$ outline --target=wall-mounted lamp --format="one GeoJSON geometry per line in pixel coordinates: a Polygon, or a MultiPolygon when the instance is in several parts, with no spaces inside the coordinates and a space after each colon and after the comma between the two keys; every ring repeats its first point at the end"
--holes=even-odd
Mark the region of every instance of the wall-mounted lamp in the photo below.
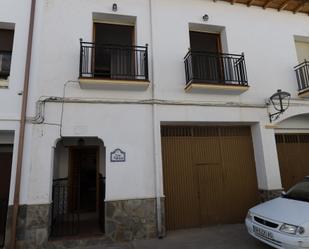
{"type": "Polygon", "coordinates": [[[277,112],[273,113],[269,113],[270,122],[271,122],[279,118],[280,115],[288,109],[290,102],[291,94],[287,92],[285,92],[280,89],[278,89],[277,92],[272,95],[269,99],[274,108],[277,112]]]}
{"type": "Polygon", "coordinates": [[[205,22],[209,20],[209,17],[206,13],[203,17],[203,21],[205,21],[205,22]]]}
{"type": "Polygon", "coordinates": [[[117,4],[115,2],[112,6],[112,10],[115,12],[117,12],[118,8],[117,4]]]}
{"type": "Polygon", "coordinates": [[[77,144],[80,148],[81,147],[85,146],[85,140],[83,138],[79,138],[77,142],[77,144]]]}

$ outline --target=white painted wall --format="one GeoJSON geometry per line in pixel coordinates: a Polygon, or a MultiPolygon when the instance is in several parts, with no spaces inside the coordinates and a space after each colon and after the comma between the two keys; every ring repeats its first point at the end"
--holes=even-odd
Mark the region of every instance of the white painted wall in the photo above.
{"type": "Polygon", "coordinates": [[[154,2],[154,33],[155,73],[157,85],[157,95],[163,98],[185,100],[231,100],[245,102],[262,102],[279,88],[284,89],[296,95],[297,85],[293,69],[298,63],[293,35],[309,36],[309,21],[307,15],[294,15],[293,13],[268,9],[264,10],[257,7],[248,7],[244,5],[232,5],[228,3],[199,0],[188,1],[184,0],[173,0],[169,1],[159,0],[154,2]],[[211,25],[217,25],[225,27],[229,53],[239,54],[244,51],[246,61],[250,90],[239,96],[223,96],[199,94],[188,94],[183,91],[184,83],[184,68],[182,59],[185,55],[189,46],[189,30],[188,23],[199,23],[203,24],[202,17],[206,12],[209,16],[209,21],[204,24],[211,25]]]}
{"type": "MultiPolygon", "coordinates": [[[[77,83],[66,84],[66,97],[93,100],[146,100],[152,98],[152,89],[156,99],[176,101],[181,104],[185,101],[194,103],[189,105],[158,105],[156,116],[157,120],[153,124],[152,105],[132,104],[64,104],[61,136],[88,137],[100,137],[106,147],[106,177],[107,191],[106,200],[155,197],[154,156],[158,157],[159,176],[162,176],[162,164],[160,155],[154,155],[154,146],[161,151],[160,140],[154,145],[153,138],[153,125],[158,132],[161,123],[172,122],[214,124],[246,124],[252,127],[259,187],[266,189],[280,188],[281,186],[274,136],[274,131],[265,129],[268,119],[267,109],[258,107],[279,88],[290,92],[295,98],[297,94],[297,84],[293,69],[298,63],[294,36],[309,37],[309,20],[307,15],[252,7],[237,4],[233,5],[219,1],[215,3],[210,0],[152,0],[152,21],[150,17],[148,0],[117,0],[119,12],[112,12],[112,0],[55,0],[38,2],[36,21],[35,47],[31,75],[31,93],[29,115],[34,115],[36,100],[42,96],[63,96],[64,84],[70,80],[76,81],[78,77],[79,53],[79,37],[88,42],[92,40],[92,31],[93,13],[111,13],[136,17],[136,45],[150,44],[150,61],[151,87],[145,91],[87,90],[81,89],[77,83]],[[183,58],[189,49],[189,22],[198,25],[214,25],[224,27],[226,43],[225,50],[230,53],[245,53],[250,89],[242,95],[191,94],[184,92],[185,76],[183,58]],[[109,158],[110,152],[117,148],[126,151],[128,160],[124,163],[110,163],[109,158]],[[232,102],[243,105],[250,104],[257,106],[249,108],[230,107],[232,102]],[[210,18],[205,24],[202,19],[203,14],[208,14],[210,18]],[[196,106],[207,101],[208,106],[196,106]],[[153,43],[151,33],[151,27],[153,31],[153,43]],[[223,106],[216,107],[217,103],[223,106]]],[[[56,143],[60,136],[61,103],[46,103],[45,124],[32,126],[32,133],[25,162],[25,190],[27,194],[25,201],[30,204],[49,203],[51,198],[51,184],[53,176],[53,154],[56,143]]],[[[160,196],[163,194],[161,181],[160,196]]],[[[301,107],[306,111],[309,107],[301,107]]]]}
{"type": "MultiPolygon", "coordinates": [[[[27,46],[28,31],[30,8],[31,0],[2,0],[0,3],[0,28],[9,27],[14,27],[14,37],[12,58],[10,76],[8,82],[1,82],[1,85],[7,85],[7,87],[0,87],[0,131],[10,131],[14,132],[14,149],[12,167],[11,180],[10,197],[9,201],[12,205],[15,182],[17,151],[19,128],[20,109],[22,96],[21,95],[23,88],[25,66],[27,46]]],[[[25,163],[23,167],[22,176],[22,182],[21,195],[20,197],[21,203],[26,203],[28,189],[27,189],[30,161],[31,142],[27,139],[31,139],[31,128],[27,126],[26,133],[25,152],[24,159],[25,163]]]]}
{"type": "MultiPolygon", "coordinates": [[[[76,104],[66,104],[65,108],[63,124],[63,136],[70,137],[90,137],[97,136],[103,141],[106,148],[106,177],[107,191],[106,200],[128,199],[154,197],[153,170],[154,172],[153,159],[151,112],[150,106],[144,106],[130,105],[130,109],[124,105],[99,105],[85,104],[76,106],[76,104]],[[123,163],[112,163],[109,159],[110,154],[115,148],[119,148],[127,153],[127,160],[123,163]]],[[[29,203],[48,203],[51,197],[49,189],[53,170],[51,166],[52,148],[59,137],[59,127],[53,126],[41,125],[35,129],[36,134],[40,134],[33,139],[33,150],[37,151],[32,162],[30,185],[28,199],[29,203]]],[[[48,122],[55,123],[59,121],[59,113],[53,111],[57,107],[53,104],[45,110],[50,114],[48,122]]]]}
{"type": "MultiPolygon", "coordinates": [[[[56,1],[47,1],[39,6],[40,10],[37,19],[39,26],[38,42],[36,52],[37,56],[34,62],[34,67],[32,76],[36,83],[32,93],[34,99],[43,96],[62,96],[65,82],[78,79],[79,69],[80,37],[85,41],[92,42],[93,32],[93,13],[106,13],[115,14],[112,10],[112,4],[115,2],[110,0],[100,1],[97,0],[85,1],[66,0],[68,1],[54,0],[56,1]]],[[[136,45],[144,46],[146,43],[150,43],[150,37],[148,1],[144,0],[122,0],[118,2],[118,11],[116,14],[136,17],[136,45]]],[[[90,97],[110,98],[115,97],[122,99],[132,98],[139,99],[151,98],[151,92],[149,88],[148,91],[110,91],[82,90],[78,87],[73,87],[71,83],[67,88],[67,95],[90,97]]],[[[34,105],[32,105],[32,111],[34,111],[34,105]]]]}
{"type": "Polygon", "coordinates": [[[309,115],[303,114],[305,115],[300,115],[294,116],[290,118],[284,120],[278,124],[276,130],[275,128],[276,133],[309,133],[309,115]]]}
{"type": "Polygon", "coordinates": [[[278,190],[282,188],[281,178],[280,175],[279,164],[277,156],[277,152],[276,143],[274,137],[274,129],[265,129],[262,124],[254,124],[251,129],[254,149],[256,166],[257,172],[258,181],[258,185],[260,189],[273,190],[278,190]]]}
{"type": "Polygon", "coordinates": [[[0,88],[0,122],[6,120],[15,120],[19,119],[20,113],[20,106],[21,96],[17,94],[22,91],[23,87],[23,82],[24,76],[27,41],[29,12],[30,12],[30,1],[28,0],[18,1],[20,0],[2,0],[0,3],[0,28],[9,27],[13,27],[15,26],[12,58],[11,65],[11,70],[8,84],[8,88],[0,88]]]}

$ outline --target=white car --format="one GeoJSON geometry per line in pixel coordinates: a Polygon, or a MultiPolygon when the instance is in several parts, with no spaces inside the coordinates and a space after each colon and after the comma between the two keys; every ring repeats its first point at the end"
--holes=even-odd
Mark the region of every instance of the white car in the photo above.
{"type": "Polygon", "coordinates": [[[286,249],[294,249],[309,248],[309,177],[306,177],[303,181],[297,184],[286,193],[283,193],[281,197],[272,200],[261,204],[254,207],[249,210],[245,221],[248,232],[257,239],[275,248],[286,249]]]}

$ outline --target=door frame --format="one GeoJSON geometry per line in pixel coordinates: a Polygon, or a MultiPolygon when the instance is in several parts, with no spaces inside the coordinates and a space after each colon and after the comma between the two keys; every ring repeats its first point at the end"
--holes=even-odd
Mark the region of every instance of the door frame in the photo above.
{"type": "Polygon", "coordinates": [[[113,25],[120,26],[128,26],[133,27],[132,38],[132,46],[136,45],[136,26],[137,25],[133,24],[118,22],[109,22],[94,20],[93,22],[92,31],[93,29],[92,36],[92,42],[95,43],[96,43],[96,26],[99,24],[113,25]]]}

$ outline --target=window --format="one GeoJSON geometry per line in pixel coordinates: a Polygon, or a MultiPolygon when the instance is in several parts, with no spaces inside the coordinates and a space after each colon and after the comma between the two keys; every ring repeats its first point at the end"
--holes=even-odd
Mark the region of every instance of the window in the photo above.
{"type": "Polygon", "coordinates": [[[103,13],[93,13],[93,33],[92,38],[88,37],[88,41],[81,40],[80,53],[79,80],[81,88],[95,88],[124,90],[127,89],[145,90],[149,87],[148,63],[148,45],[138,45],[136,37],[136,17],[123,15],[103,13]]]}
{"type": "Polygon", "coordinates": [[[298,65],[294,67],[298,84],[298,89],[300,98],[301,97],[308,97],[309,95],[309,37],[307,37],[295,36],[295,44],[297,57],[298,61],[298,65]]]}
{"type": "Polygon", "coordinates": [[[210,25],[205,25],[190,23],[189,26],[189,37],[190,47],[189,51],[186,55],[184,61],[185,65],[186,81],[185,91],[188,92],[197,90],[219,92],[223,93],[223,94],[231,92],[238,94],[248,90],[248,83],[245,64],[244,54],[228,54],[227,40],[226,35],[225,28],[220,26],[210,25]]]}
{"type": "Polygon", "coordinates": [[[191,49],[197,51],[203,51],[208,52],[219,53],[222,51],[220,34],[214,33],[200,32],[194,31],[190,31],[190,41],[191,49]]]}
{"type": "Polygon", "coordinates": [[[199,79],[205,79],[210,82],[217,83],[224,83],[224,64],[221,56],[220,55],[221,51],[222,51],[220,38],[220,34],[202,32],[190,31],[190,45],[192,53],[197,53],[192,58],[193,72],[195,77],[199,79]]]}
{"type": "Polygon", "coordinates": [[[301,63],[305,61],[305,60],[309,61],[309,37],[307,42],[305,39],[300,41],[295,41],[296,49],[298,60],[299,63],[301,63]]]}
{"type": "Polygon", "coordinates": [[[134,38],[134,26],[124,25],[105,24],[101,23],[95,23],[94,26],[95,30],[95,34],[94,41],[96,45],[95,54],[95,64],[94,62],[95,70],[95,77],[116,78],[127,78],[134,77],[135,73],[135,67],[134,58],[135,54],[133,46],[134,38]]]}
{"type": "Polygon", "coordinates": [[[11,61],[13,44],[14,32],[14,30],[2,29],[0,29],[0,79],[6,79],[9,77],[10,73],[11,61]]]}

